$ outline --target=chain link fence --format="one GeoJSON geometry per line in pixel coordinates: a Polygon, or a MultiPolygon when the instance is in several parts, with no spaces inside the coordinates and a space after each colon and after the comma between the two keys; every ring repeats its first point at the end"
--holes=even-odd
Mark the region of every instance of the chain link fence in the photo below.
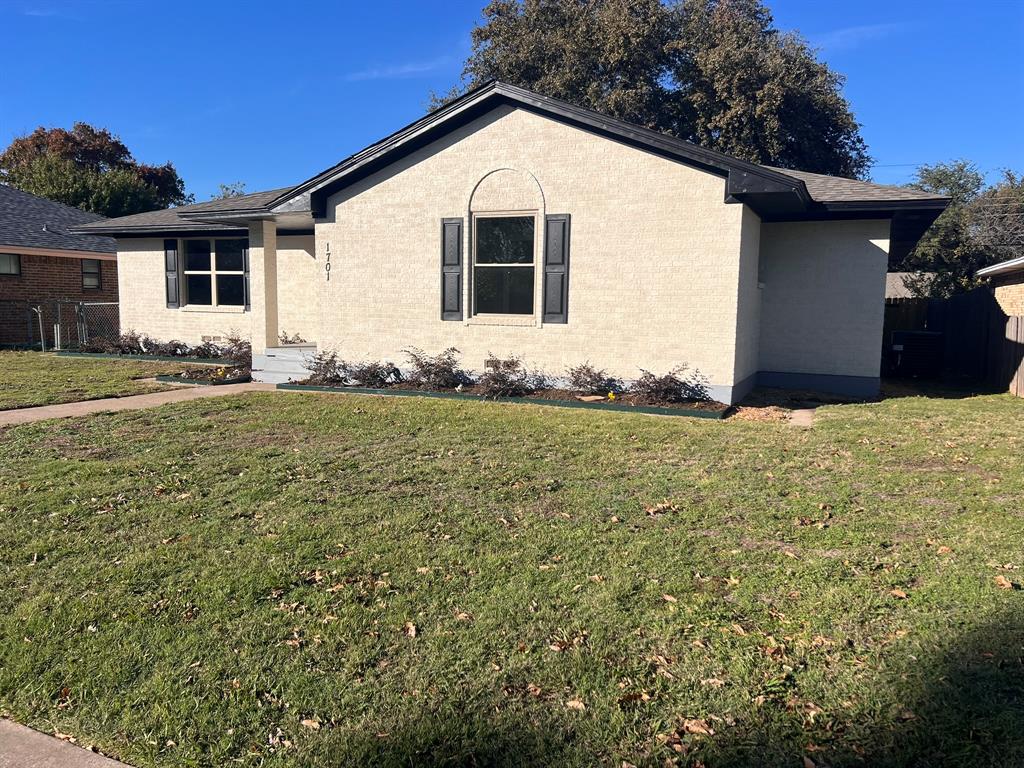
{"type": "Polygon", "coordinates": [[[119,334],[118,302],[86,302],[60,299],[28,300],[2,299],[0,303],[0,348],[14,349],[71,350],[81,349],[90,339],[100,337],[115,339],[119,334]]]}

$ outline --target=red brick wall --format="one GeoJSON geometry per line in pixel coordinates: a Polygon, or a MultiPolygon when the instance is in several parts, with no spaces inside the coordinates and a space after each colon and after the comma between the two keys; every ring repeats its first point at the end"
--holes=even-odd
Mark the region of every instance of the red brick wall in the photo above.
{"type": "Polygon", "coordinates": [[[79,259],[36,255],[21,255],[21,275],[0,275],[0,300],[11,299],[33,300],[48,299],[63,299],[85,301],[118,301],[116,260],[101,260],[101,289],[82,289],[81,263],[79,259]]]}
{"type": "MultiPolygon", "coordinates": [[[[53,322],[61,321],[63,339],[70,340],[75,332],[73,312],[58,313],[57,301],[114,302],[118,301],[117,264],[112,260],[100,260],[101,289],[82,289],[81,261],[77,258],[30,255],[20,255],[21,275],[0,274],[0,347],[37,344],[39,339],[38,318],[28,308],[30,303],[44,308],[43,327],[48,347],[53,345],[53,322]]],[[[116,308],[95,308],[104,310],[116,324],[116,308]]]]}

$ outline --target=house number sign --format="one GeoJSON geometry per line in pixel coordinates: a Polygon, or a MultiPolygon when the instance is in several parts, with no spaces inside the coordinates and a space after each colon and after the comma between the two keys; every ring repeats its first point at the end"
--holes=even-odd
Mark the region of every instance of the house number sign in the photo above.
{"type": "Polygon", "coordinates": [[[330,243],[328,242],[326,246],[326,259],[325,264],[326,280],[330,282],[331,260],[330,243]]]}

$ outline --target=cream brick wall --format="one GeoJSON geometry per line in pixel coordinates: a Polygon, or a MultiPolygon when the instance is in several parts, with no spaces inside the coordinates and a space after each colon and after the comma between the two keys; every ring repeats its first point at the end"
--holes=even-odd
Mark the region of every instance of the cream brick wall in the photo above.
{"type": "Polygon", "coordinates": [[[869,377],[879,376],[889,231],[889,221],[882,220],[785,223],[763,223],[761,230],[760,251],[762,276],[759,368],[763,371],[869,377]]]}
{"type": "MultiPolygon", "coordinates": [[[[159,340],[177,339],[189,343],[199,343],[205,337],[224,337],[234,331],[249,339],[252,333],[252,313],[230,309],[206,310],[199,308],[166,308],[163,239],[118,239],[118,275],[121,328],[147,334],[159,340]]],[[[316,273],[312,236],[280,238],[278,254],[278,285],[283,306],[282,315],[285,329],[292,333],[297,332],[315,339],[317,315],[317,295],[311,288],[316,273]]]]}
{"type": "Polygon", "coordinates": [[[297,333],[307,341],[315,342],[319,334],[318,294],[315,288],[317,281],[322,275],[314,253],[315,249],[314,236],[279,236],[277,242],[278,325],[280,333],[286,331],[290,336],[297,333]]]}
{"type": "Polygon", "coordinates": [[[1012,274],[993,278],[994,292],[997,302],[1004,313],[1009,316],[1024,316],[1024,271],[1012,274]]]}
{"type": "MultiPolygon", "coordinates": [[[[617,375],[633,379],[642,367],[662,372],[684,361],[700,369],[716,386],[732,385],[736,368],[737,291],[744,205],[724,203],[724,179],[525,111],[502,107],[379,173],[329,198],[327,220],[316,225],[316,251],[320,260],[331,246],[331,281],[317,274],[321,313],[320,345],[350,358],[382,358],[403,362],[402,348],[414,345],[433,353],[453,345],[463,352],[463,365],[478,371],[489,354],[521,356],[528,364],[555,374],[587,359],[617,375]],[[470,255],[468,218],[472,210],[537,210],[538,214],[571,214],[568,324],[541,325],[536,317],[524,325],[485,323],[482,317],[454,323],[440,320],[440,239],[442,218],[459,217],[467,220],[464,258],[467,293],[470,255]]],[[[539,296],[541,271],[538,266],[536,283],[539,296]]]]}

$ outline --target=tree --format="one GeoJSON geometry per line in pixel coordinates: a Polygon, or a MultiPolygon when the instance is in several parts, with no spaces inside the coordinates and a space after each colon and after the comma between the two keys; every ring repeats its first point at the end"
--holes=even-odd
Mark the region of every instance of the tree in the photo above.
{"type": "Polygon", "coordinates": [[[1018,175],[1009,170],[1004,170],[1002,179],[977,197],[971,208],[973,233],[977,241],[994,255],[998,261],[1024,257],[1024,175],[1018,175]]]}
{"type": "Polygon", "coordinates": [[[223,183],[219,184],[219,191],[210,197],[214,200],[219,199],[224,199],[241,196],[246,194],[245,190],[246,186],[245,182],[238,181],[226,184],[223,183]]]}
{"type": "Polygon", "coordinates": [[[491,79],[498,79],[759,163],[846,176],[863,176],[870,163],[855,119],[840,90],[845,80],[817,59],[814,52],[798,35],[779,33],[761,0],[677,0],[665,4],[655,0],[492,0],[484,9],[484,21],[472,31],[472,52],[466,61],[461,84],[432,102],[436,107],[491,79]]]}
{"type": "Polygon", "coordinates": [[[984,283],[974,275],[981,268],[1012,257],[1015,242],[1019,256],[1024,239],[1024,186],[1014,174],[1007,172],[1003,181],[986,190],[984,177],[975,165],[965,160],[920,166],[911,187],[951,197],[949,205],[902,263],[901,268],[914,273],[904,281],[913,294],[919,296],[946,297],[974,289],[984,283]]]}
{"type": "Polygon", "coordinates": [[[61,128],[46,129],[41,126],[30,134],[15,139],[0,156],[0,181],[33,194],[107,216],[121,216],[193,202],[193,197],[184,193],[184,184],[171,163],[155,166],[138,163],[121,140],[108,131],[80,122],[69,131],[61,128]]]}

